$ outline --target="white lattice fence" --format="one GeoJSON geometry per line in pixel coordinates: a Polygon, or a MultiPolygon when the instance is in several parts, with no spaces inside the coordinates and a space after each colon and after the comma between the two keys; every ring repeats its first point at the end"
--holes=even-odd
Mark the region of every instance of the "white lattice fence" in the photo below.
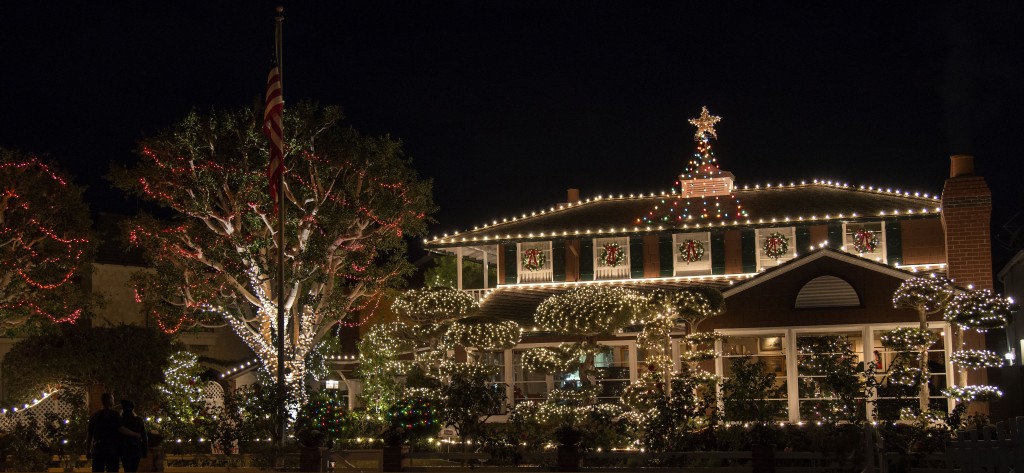
{"type": "Polygon", "coordinates": [[[18,423],[26,423],[33,417],[38,421],[43,421],[50,413],[54,413],[61,419],[69,419],[73,411],[73,406],[60,399],[59,391],[55,391],[45,395],[31,403],[3,410],[0,414],[0,431],[11,431],[18,423]]]}

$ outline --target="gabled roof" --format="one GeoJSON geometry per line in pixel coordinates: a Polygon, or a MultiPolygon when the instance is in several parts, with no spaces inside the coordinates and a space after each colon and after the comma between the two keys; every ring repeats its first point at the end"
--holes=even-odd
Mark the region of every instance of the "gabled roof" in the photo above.
{"type": "Polygon", "coordinates": [[[785,223],[867,220],[890,216],[936,216],[939,211],[939,198],[907,193],[821,182],[806,184],[784,185],[737,189],[734,193],[748,214],[747,218],[726,221],[693,219],[652,224],[640,224],[640,218],[665,203],[679,198],[673,194],[657,194],[600,197],[558,206],[513,218],[500,218],[472,230],[430,239],[424,242],[427,248],[435,248],[526,240],[579,235],[608,235],[658,232],[668,230],[690,230],[703,231],[709,228],[732,228],[754,226],[778,226],[785,223]]]}
{"type": "Polygon", "coordinates": [[[858,266],[900,279],[906,280],[921,276],[913,272],[895,268],[879,262],[852,254],[825,247],[813,251],[775,267],[768,269],[752,278],[739,283],[723,291],[723,295],[727,298],[753,288],[760,284],[784,275],[796,269],[816,261],[827,258],[858,266]]]}
{"type": "Polygon", "coordinates": [[[758,274],[750,274],[636,279],[608,281],[563,282],[497,286],[481,302],[480,315],[515,321],[526,327],[534,325],[534,314],[538,306],[547,298],[581,285],[591,284],[614,285],[646,291],[661,289],[679,289],[684,287],[698,285],[715,287],[721,290],[726,298],[754,288],[762,283],[784,275],[798,268],[822,259],[831,259],[858,266],[886,275],[904,280],[920,276],[914,272],[896,268],[848,253],[829,248],[822,248],[806,254],[758,274]]]}

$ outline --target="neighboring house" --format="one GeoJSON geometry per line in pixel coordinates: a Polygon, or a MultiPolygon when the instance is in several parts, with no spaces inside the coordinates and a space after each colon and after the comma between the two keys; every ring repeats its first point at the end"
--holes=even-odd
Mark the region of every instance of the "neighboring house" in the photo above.
{"type": "Polygon", "coordinates": [[[992,347],[998,347],[997,351],[1007,353],[1007,365],[998,370],[997,384],[1003,389],[1007,399],[1015,402],[1000,403],[999,417],[1024,416],[1024,312],[1019,308],[1024,299],[1024,250],[1017,253],[997,274],[998,280],[1002,282],[1005,295],[1013,298],[1017,310],[1011,313],[1011,320],[1005,331],[993,331],[989,339],[992,347]]]}
{"type": "MultiPolygon", "coordinates": [[[[800,380],[804,375],[795,355],[798,338],[818,334],[847,334],[861,361],[875,359],[885,368],[892,355],[879,344],[880,331],[917,324],[917,312],[892,308],[892,294],[903,280],[931,273],[945,274],[961,286],[993,288],[990,235],[991,196],[983,177],[974,176],[973,156],[952,156],[951,174],[940,197],[826,181],[773,183],[755,186],[735,186],[733,175],[706,163],[696,172],[682,174],[671,192],[601,196],[581,200],[577,189],[569,189],[567,202],[516,217],[498,218],[467,231],[424,240],[428,250],[472,259],[497,268],[497,281],[487,281],[485,290],[470,290],[480,299],[483,315],[517,320],[526,327],[526,336],[516,348],[484,357],[500,367],[510,401],[544,398],[551,389],[574,381],[571,375],[553,376],[527,372],[519,361],[525,348],[556,345],[565,338],[537,332],[532,320],[535,309],[546,298],[580,285],[604,284],[645,289],[708,285],[719,287],[726,297],[727,314],[703,323],[700,330],[719,330],[730,337],[717,348],[725,355],[708,368],[727,378],[729,357],[750,354],[767,361],[787,388],[788,419],[800,421],[800,380]]],[[[643,370],[642,355],[636,350],[635,333],[625,333],[603,342],[615,348],[597,361],[606,370],[601,393],[610,401],[643,370]]],[[[935,315],[930,326],[945,337],[932,356],[934,393],[954,380],[948,324],[935,315]]],[[[677,365],[682,349],[679,333],[673,348],[677,365]]],[[[984,339],[968,338],[970,347],[982,347],[984,339]]],[[[984,383],[984,372],[971,382],[984,383]]],[[[947,403],[936,397],[934,406],[947,403]]]]}

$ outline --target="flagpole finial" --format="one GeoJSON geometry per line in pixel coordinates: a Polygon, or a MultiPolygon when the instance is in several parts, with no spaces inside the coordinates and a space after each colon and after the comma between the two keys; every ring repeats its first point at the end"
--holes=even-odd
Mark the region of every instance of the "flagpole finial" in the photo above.
{"type": "Polygon", "coordinates": [[[276,8],[276,11],[279,15],[283,13],[283,11],[284,7],[282,5],[278,5],[276,8]]]}

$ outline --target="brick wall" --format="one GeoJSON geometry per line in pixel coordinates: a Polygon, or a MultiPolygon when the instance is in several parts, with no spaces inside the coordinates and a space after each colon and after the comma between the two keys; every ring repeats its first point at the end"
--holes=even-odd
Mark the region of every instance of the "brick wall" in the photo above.
{"type": "Polygon", "coordinates": [[[964,286],[971,284],[978,288],[993,289],[993,274],[991,252],[991,193],[982,176],[961,176],[948,179],[943,190],[941,219],[945,237],[946,258],[948,275],[959,285],[964,286]]]}

